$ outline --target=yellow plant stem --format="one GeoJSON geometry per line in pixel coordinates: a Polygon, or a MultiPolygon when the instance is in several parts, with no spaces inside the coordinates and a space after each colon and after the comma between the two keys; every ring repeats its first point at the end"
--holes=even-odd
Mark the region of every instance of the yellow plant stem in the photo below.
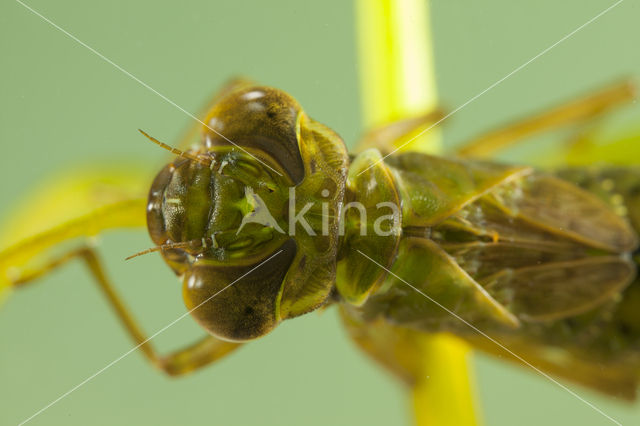
{"type": "MultiPolygon", "coordinates": [[[[357,0],[356,3],[361,99],[364,126],[369,128],[399,119],[433,110],[437,104],[436,89],[429,26],[428,5],[425,0],[357,0]]],[[[439,129],[434,128],[407,144],[403,149],[426,152],[438,152],[441,148],[439,129]]]]}
{"type": "Polygon", "coordinates": [[[463,426],[480,424],[480,419],[476,413],[472,372],[469,364],[470,358],[470,351],[468,346],[455,337],[443,334],[428,337],[422,340],[426,375],[412,390],[412,400],[416,424],[420,426],[445,425],[458,425],[463,426]]]}
{"type": "MultiPolygon", "coordinates": [[[[364,124],[368,128],[434,109],[437,103],[428,3],[424,0],[356,0],[356,11],[360,73],[361,98],[364,124]]],[[[425,377],[420,378],[412,390],[416,423],[420,426],[475,425],[479,422],[476,414],[468,346],[456,338],[446,335],[427,336],[416,344],[423,345],[425,377]]],[[[396,141],[396,146],[402,145],[403,150],[437,153],[441,150],[441,139],[439,129],[434,128],[405,145],[405,141],[396,141]]]]}

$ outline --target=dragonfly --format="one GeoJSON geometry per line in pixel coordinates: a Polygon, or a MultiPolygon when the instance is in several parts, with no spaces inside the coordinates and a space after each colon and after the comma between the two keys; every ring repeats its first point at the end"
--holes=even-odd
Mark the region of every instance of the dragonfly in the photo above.
{"type": "MultiPolygon", "coordinates": [[[[351,154],[338,134],[308,116],[293,97],[281,90],[235,79],[213,97],[201,121],[175,148],[143,132],[150,141],[176,155],[145,189],[130,186],[125,179],[89,179],[75,195],[87,203],[81,214],[22,239],[0,252],[0,289],[21,289],[71,261],[83,261],[140,353],[157,369],[172,376],[184,375],[221,360],[247,342],[265,336],[283,321],[336,306],[351,338],[366,353],[410,387],[423,376],[421,340],[435,333],[450,333],[485,352],[616,397],[634,399],[639,380],[640,284],[637,278],[640,183],[638,166],[585,165],[544,170],[492,161],[487,158],[533,134],[576,123],[589,122],[634,97],[633,87],[625,81],[562,104],[474,139],[448,156],[393,152],[397,141],[437,121],[442,115],[437,110],[398,121],[370,130],[351,154]],[[154,246],[131,256],[159,254],[182,283],[184,302],[189,314],[207,332],[201,340],[169,354],[159,354],[117,292],[95,248],[86,239],[110,229],[146,226],[154,246]]],[[[600,148],[582,136],[566,146],[566,154],[579,163],[578,153],[596,155],[600,148]]]]}

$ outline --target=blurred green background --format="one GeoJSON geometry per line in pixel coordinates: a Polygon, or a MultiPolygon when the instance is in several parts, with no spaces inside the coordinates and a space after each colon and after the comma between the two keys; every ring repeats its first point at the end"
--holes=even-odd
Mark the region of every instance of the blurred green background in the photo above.
{"type": "MultiPolygon", "coordinates": [[[[353,5],[347,1],[184,1],[169,8],[152,1],[117,1],[105,2],[28,0],[29,5],[189,111],[196,112],[213,91],[231,76],[242,74],[292,93],[313,117],[333,127],[352,145],[360,131],[353,5]]],[[[287,322],[270,335],[251,344],[211,368],[182,379],[169,379],[156,372],[135,352],[33,420],[31,424],[80,425],[148,424],[291,425],[410,425],[409,405],[401,387],[354,348],[342,331],[334,309],[287,322]]],[[[1,219],[30,188],[51,174],[84,162],[126,159],[130,163],[160,165],[166,154],[145,141],[135,130],[140,127],[166,142],[174,141],[191,119],[15,2],[7,0],[0,5],[0,69],[1,219]]],[[[13,295],[0,309],[0,424],[17,424],[132,347],[82,266],[74,263],[25,291],[13,295]]],[[[438,85],[443,106],[454,109],[615,2],[608,0],[536,1],[525,5],[503,0],[433,0],[432,12],[438,85]]],[[[628,0],[447,120],[445,128],[446,142],[452,144],[504,122],[627,75],[639,76],[640,3],[628,0]]],[[[487,425],[605,425],[610,421],[558,387],[533,373],[477,354],[475,360],[483,412],[487,425]]],[[[146,256],[124,263],[123,257],[151,245],[145,232],[114,232],[103,237],[101,251],[116,283],[148,332],[158,330],[183,313],[179,285],[157,256],[146,256]]],[[[640,404],[629,406],[577,388],[579,394],[624,424],[640,424],[640,404]]],[[[190,319],[184,319],[155,340],[162,350],[173,348],[201,333],[190,319]]],[[[607,129],[613,133],[640,126],[640,109],[632,108],[614,117],[607,129]]]]}

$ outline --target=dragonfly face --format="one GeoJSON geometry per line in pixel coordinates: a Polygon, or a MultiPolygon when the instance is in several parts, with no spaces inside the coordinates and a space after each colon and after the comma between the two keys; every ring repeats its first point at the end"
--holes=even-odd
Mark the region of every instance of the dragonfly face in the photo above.
{"type": "Polygon", "coordinates": [[[249,340],[264,335],[284,319],[311,311],[325,303],[333,285],[338,242],[336,209],[343,196],[347,157],[341,140],[330,130],[310,119],[290,96],[276,89],[255,87],[233,93],[219,102],[209,114],[201,145],[162,169],[152,183],[147,210],[148,230],[154,242],[161,247],[164,259],[183,281],[183,298],[195,319],[212,334],[226,340],[249,340]],[[290,211],[302,210],[300,204],[320,206],[321,202],[331,208],[331,220],[309,216],[309,228],[302,229],[290,220],[290,211]],[[260,271],[252,272],[260,264],[260,271]]]}
{"type": "Polygon", "coordinates": [[[154,180],[149,195],[147,218],[149,233],[156,244],[171,247],[162,252],[165,260],[183,280],[185,303],[189,309],[196,307],[265,258],[281,250],[284,255],[274,261],[279,266],[263,284],[246,280],[193,312],[195,318],[210,332],[220,337],[237,340],[256,337],[270,330],[276,324],[275,309],[281,283],[295,252],[295,244],[286,243],[290,239],[281,232],[286,205],[286,185],[274,172],[244,153],[224,147],[199,157],[199,161],[191,159],[181,159],[163,168],[154,180]],[[260,214],[269,215],[272,221],[245,220],[260,214]]]}
{"type": "MultiPolygon", "coordinates": [[[[277,239],[275,233],[284,233],[281,228],[286,220],[285,213],[287,201],[286,183],[267,168],[247,155],[233,150],[224,149],[206,155],[206,160],[198,161],[187,159],[181,159],[164,167],[156,177],[150,190],[147,212],[148,230],[154,242],[159,245],[185,243],[178,248],[167,250],[196,258],[208,256],[221,261],[251,256],[259,253],[265,243],[277,239]],[[269,220],[247,220],[253,217],[267,215],[269,220]]],[[[171,266],[180,274],[184,266],[179,262],[171,266]]]]}

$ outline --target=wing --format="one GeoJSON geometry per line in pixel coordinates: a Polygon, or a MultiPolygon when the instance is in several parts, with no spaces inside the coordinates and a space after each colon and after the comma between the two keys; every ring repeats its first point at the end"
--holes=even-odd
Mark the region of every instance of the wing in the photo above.
{"type": "Polygon", "coordinates": [[[635,265],[631,261],[611,256],[599,257],[525,267],[513,270],[506,269],[484,280],[481,284],[500,303],[520,318],[530,323],[552,321],[575,316],[589,311],[611,299],[629,285],[635,275],[635,265]]]}
{"type": "Polygon", "coordinates": [[[583,313],[600,305],[620,293],[635,278],[635,266],[627,254],[636,247],[636,234],[627,221],[597,197],[573,185],[550,176],[534,173],[505,183],[464,208],[434,228],[433,239],[494,297],[522,320],[531,321],[555,320],[583,313]]]}
{"type": "Polygon", "coordinates": [[[414,152],[395,155],[385,159],[394,176],[402,202],[402,227],[431,227],[446,219],[488,192],[520,176],[531,173],[531,169],[527,167],[505,165],[493,163],[444,158],[414,152]]]}
{"type": "Polygon", "coordinates": [[[628,222],[609,206],[592,194],[572,184],[549,175],[537,173],[509,183],[500,187],[490,195],[492,201],[500,206],[509,215],[523,220],[542,230],[592,247],[614,252],[629,252],[636,248],[638,242],[636,234],[628,222]]]}
{"type": "MultiPolygon", "coordinates": [[[[542,370],[610,394],[633,399],[640,376],[640,282],[636,279],[636,265],[629,253],[636,248],[636,233],[626,219],[616,213],[622,211],[606,203],[612,196],[598,197],[566,182],[547,175],[533,174],[507,183],[486,194],[434,228],[432,235],[435,241],[497,301],[520,319],[522,326],[513,333],[491,327],[485,331],[511,351],[542,370]]],[[[523,362],[499,346],[473,333],[459,334],[481,350],[523,362]]],[[[623,208],[633,208],[636,199],[629,190],[625,194],[623,208]]],[[[618,173],[629,188],[629,173],[618,173]]],[[[594,180],[589,180],[585,188],[595,187],[594,180]]]]}
{"type": "Polygon", "coordinates": [[[522,336],[492,334],[493,338],[500,343],[501,347],[479,335],[470,335],[465,339],[476,348],[498,357],[502,360],[507,360],[526,368],[535,368],[546,373],[599,391],[614,397],[632,401],[636,398],[638,384],[640,380],[637,365],[622,364],[618,362],[609,363],[595,362],[587,357],[581,357],[571,353],[562,351],[522,336]]]}
{"type": "Polygon", "coordinates": [[[428,238],[405,237],[401,240],[397,258],[382,288],[363,305],[361,312],[364,318],[371,318],[381,317],[394,324],[411,327],[428,332],[467,330],[468,324],[499,324],[508,328],[518,328],[519,322],[504,306],[499,303],[447,254],[428,238]]]}

